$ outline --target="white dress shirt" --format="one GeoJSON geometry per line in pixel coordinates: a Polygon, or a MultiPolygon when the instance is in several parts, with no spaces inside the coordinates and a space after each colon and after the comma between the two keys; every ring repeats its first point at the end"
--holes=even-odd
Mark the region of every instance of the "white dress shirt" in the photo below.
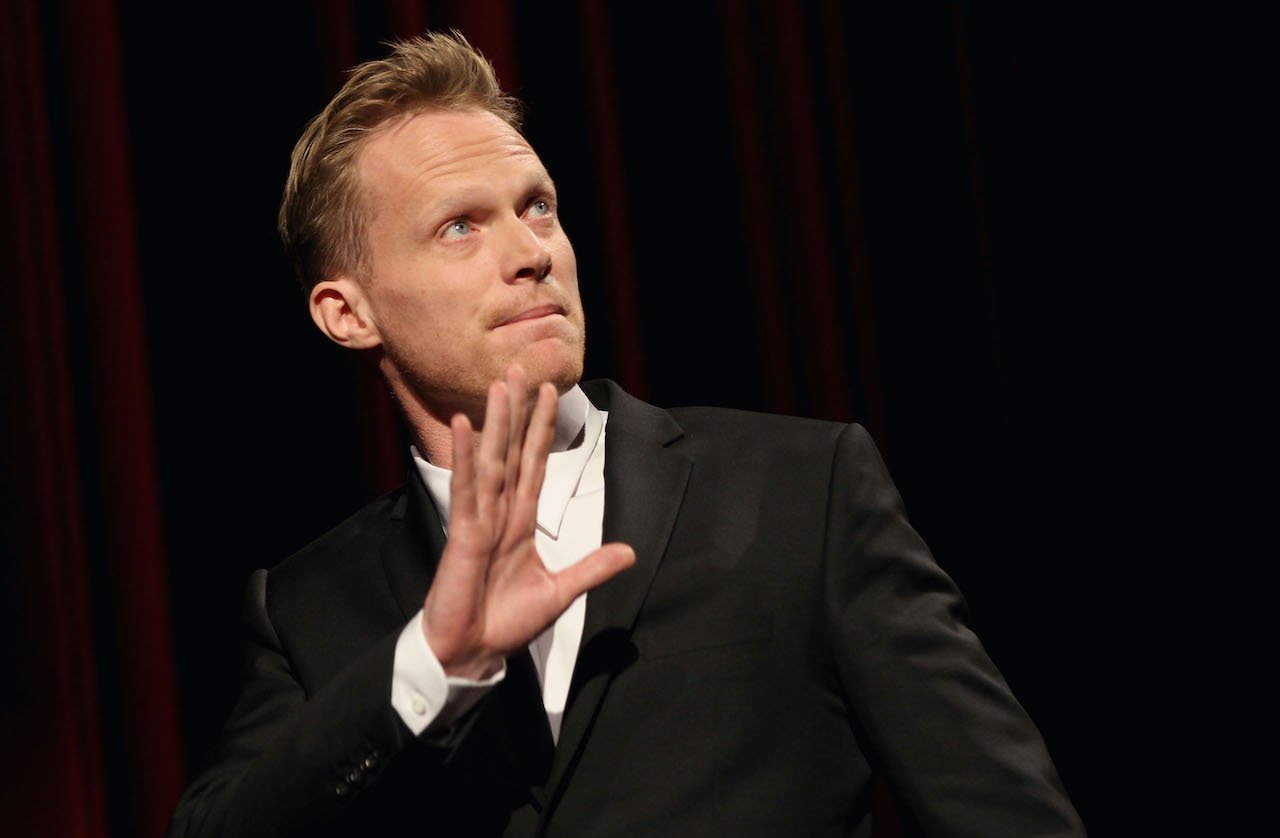
{"type": "MultiPolygon", "coordinates": [[[[580,388],[576,386],[559,398],[555,435],[538,504],[535,546],[546,568],[557,572],[579,561],[601,545],[604,502],[604,430],[608,414],[595,408],[580,388]]],[[[391,698],[393,707],[414,734],[451,723],[462,715],[505,676],[505,668],[485,681],[448,677],[425,640],[420,610],[402,631],[395,652],[391,698]]],[[[557,739],[584,625],[586,594],[579,596],[557,620],[530,643],[529,650],[533,658],[553,739],[557,739]]],[[[414,448],[414,460],[448,534],[451,472],[428,463],[414,448]]]]}

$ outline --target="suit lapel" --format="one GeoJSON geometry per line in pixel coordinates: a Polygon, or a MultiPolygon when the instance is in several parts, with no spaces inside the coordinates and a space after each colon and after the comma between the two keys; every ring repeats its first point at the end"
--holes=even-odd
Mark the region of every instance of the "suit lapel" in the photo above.
{"type": "Polygon", "coordinates": [[[438,513],[415,467],[411,466],[407,475],[404,492],[391,513],[392,520],[400,522],[400,526],[394,526],[380,544],[380,553],[391,591],[406,621],[421,609],[445,543],[445,537],[438,513]]]}
{"type": "Polygon", "coordinates": [[[667,446],[682,436],[680,427],[668,413],[629,397],[611,382],[593,382],[582,385],[594,403],[610,412],[606,427],[604,542],[619,541],[632,545],[637,554],[635,566],[588,594],[583,636],[570,690],[569,701],[547,788],[552,806],[587,737],[612,678],[635,659],[635,649],[630,639],[631,628],[664,554],[682,501],[692,462],[667,446]]]}

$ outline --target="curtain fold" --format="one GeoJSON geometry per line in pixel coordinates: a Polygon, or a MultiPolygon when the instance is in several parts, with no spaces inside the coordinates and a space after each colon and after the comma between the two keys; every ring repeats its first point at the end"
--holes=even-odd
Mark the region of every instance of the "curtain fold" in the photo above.
{"type": "Polygon", "coordinates": [[[123,90],[113,4],[93,1],[54,11],[23,3],[10,7],[5,96],[10,240],[5,250],[15,257],[12,273],[21,302],[20,339],[11,356],[5,392],[17,469],[15,524],[27,583],[25,642],[34,675],[18,737],[53,736],[59,747],[33,745],[28,752],[56,765],[26,772],[41,788],[6,811],[25,813],[31,834],[104,835],[109,831],[161,832],[183,781],[166,564],[158,492],[147,348],[133,214],[123,90]],[[65,144],[49,129],[49,110],[57,109],[65,144]],[[50,66],[59,85],[44,83],[50,66]]]}
{"type": "Polygon", "coordinates": [[[109,582],[118,676],[121,735],[127,767],[129,824],[141,834],[159,834],[180,791],[182,766],[164,535],[160,507],[149,356],[134,212],[133,178],[115,6],[107,0],[66,4],[61,39],[76,216],[91,389],[95,423],[98,484],[91,486],[103,521],[102,553],[109,582]]]}
{"type": "Polygon", "coordinates": [[[4,780],[0,798],[8,827],[17,834],[82,836],[92,838],[109,834],[86,543],[71,367],[51,148],[43,49],[37,3],[16,2],[0,8],[0,79],[3,83],[3,217],[0,229],[6,296],[12,306],[12,327],[3,330],[3,385],[5,513],[0,530],[4,533],[5,663],[20,667],[6,687],[2,710],[4,780]]]}

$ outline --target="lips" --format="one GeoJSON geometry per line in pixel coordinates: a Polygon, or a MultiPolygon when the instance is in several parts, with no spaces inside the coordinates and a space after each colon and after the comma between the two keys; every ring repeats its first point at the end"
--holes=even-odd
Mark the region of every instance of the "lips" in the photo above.
{"type": "Polygon", "coordinates": [[[498,322],[496,327],[505,326],[558,314],[562,315],[566,314],[565,308],[559,304],[551,303],[546,303],[522,310],[498,322]]]}

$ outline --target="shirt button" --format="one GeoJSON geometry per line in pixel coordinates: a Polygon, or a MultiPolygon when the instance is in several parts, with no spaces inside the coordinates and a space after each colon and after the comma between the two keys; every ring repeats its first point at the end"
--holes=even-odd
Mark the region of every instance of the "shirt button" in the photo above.
{"type": "Polygon", "coordinates": [[[361,768],[357,767],[348,774],[346,778],[347,783],[353,786],[360,784],[364,778],[364,774],[361,768]]]}
{"type": "Polygon", "coordinates": [[[427,711],[427,707],[424,701],[419,697],[415,697],[411,704],[411,708],[414,714],[420,716],[425,715],[427,711]]]}
{"type": "Polygon", "coordinates": [[[339,797],[345,797],[349,793],[350,789],[347,783],[340,780],[334,787],[335,794],[339,797]]]}
{"type": "Polygon", "coordinates": [[[370,771],[376,767],[378,763],[377,758],[375,753],[370,753],[363,761],[363,766],[366,771],[370,771]]]}

